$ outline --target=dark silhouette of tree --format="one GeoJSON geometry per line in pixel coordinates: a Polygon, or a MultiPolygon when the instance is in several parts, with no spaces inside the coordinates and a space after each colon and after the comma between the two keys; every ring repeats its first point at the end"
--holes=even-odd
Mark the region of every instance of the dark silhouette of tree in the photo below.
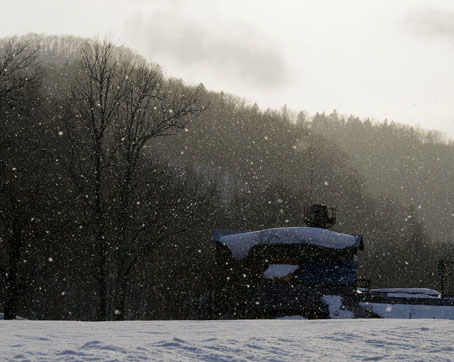
{"type": "Polygon", "coordinates": [[[42,207],[45,179],[45,160],[37,164],[30,158],[31,154],[42,155],[42,131],[33,116],[40,112],[39,100],[40,74],[36,58],[36,49],[31,48],[25,43],[10,40],[0,50],[0,205],[0,242],[1,248],[6,254],[4,264],[1,271],[5,278],[5,302],[4,306],[5,319],[12,319],[16,317],[20,286],[19,281],[21,264],[26,262],[26,258],[22,254],[36,231],[34,224],[38,221],[39,213],[45,211],[42,207]]]}
{"type": "Polygon", "coordinates": [[[125,259],[131,252],[131,244],[136,242],[139,234],[147,229],[147,224],[138,224],[134,222],[139,200],[133,199],[141,160],[146,156],[145,148],[152,139],[169,134],[172,130],[184,128],[192,116],[202,111],[201,96],[202,88],[189,89],[177,81],[163,79],[159,69],[148,64],[141,58],[116,47],[110,42],[88,41],[82,45],[80,59],[74,68],[74,82],[65,122],[66,131],[73,155],[69,163],[69,169],[79,193],[85,197],[87,215],[86,222],[91,224],[95,273],[97,279],[99,304],[98,319],[103,320],[111,315],[108,305],[112,304],[116,318],[123,318],[125,291],[131,267],[125,259]],[[113,279],[114,302],[109,301],[107,277],[113,279]]]}

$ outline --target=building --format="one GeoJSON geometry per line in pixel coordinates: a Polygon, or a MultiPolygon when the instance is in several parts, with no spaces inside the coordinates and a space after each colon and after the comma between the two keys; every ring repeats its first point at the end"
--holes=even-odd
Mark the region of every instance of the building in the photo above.
{"type": "Polygon", "coordinates": [[[363,247],[362,236],[342,234],[318,227],[295,227],[293,228],[277,228],[258,231],[224,230],[215,230],[212,240],[216,245],[216,268],[210,289],[210,312],[213,318],[269,318],[297,314],[312,318],[329,318],[329,307],[322,299],[328,295],[340,296],[347,307],[354,298],[356,278],[359,264],[356,252],[363,247]]]}

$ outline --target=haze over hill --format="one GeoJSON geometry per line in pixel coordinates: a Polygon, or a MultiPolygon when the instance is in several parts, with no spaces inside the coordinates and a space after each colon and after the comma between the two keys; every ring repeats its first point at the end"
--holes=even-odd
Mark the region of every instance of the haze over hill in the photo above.
{"type": "Polygon", "coordinates": [[[362,118],[392,121],[445,132],[454,138],[454,114],[452,108],[452,87],[454,76],[451,64],[454,60],[452,21],[454,10],[452,1],[409,0],[365,2],[360,0],[330,1],[221,0],[215,2],[207,0],[110,1],[104,0],[93,1],[83,0],[77,2],[46,0],[41,1],[17,0],[2,4],[2,12],[7,15],[0,24],[0,36],[17,35],[26,33],[71,34],[82,36],[111,33],[118,42],[135,49],[151,61],[163,65],[166,75],[180,77],[194,84],[203,83],[209,89],[238,95],[258,104],[263,109],[270,107],[278,109],[285,104],[296,111],[305,110],[310,114],[337,111],[341,114],[355,114],[362,118]]]}

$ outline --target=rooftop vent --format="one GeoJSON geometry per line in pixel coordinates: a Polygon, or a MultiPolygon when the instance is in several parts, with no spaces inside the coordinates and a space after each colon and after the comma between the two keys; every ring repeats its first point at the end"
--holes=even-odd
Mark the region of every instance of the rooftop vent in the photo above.
{"type": "Polygon", "coordinates": [[[310,227],[315,227],[319,228],[328,229],[336,224],[336,209],[333,207],[328,207],[325,205],[318,204],[314,204],[307,208],[305,212],[304,219],[306,225],[310,227]]]}

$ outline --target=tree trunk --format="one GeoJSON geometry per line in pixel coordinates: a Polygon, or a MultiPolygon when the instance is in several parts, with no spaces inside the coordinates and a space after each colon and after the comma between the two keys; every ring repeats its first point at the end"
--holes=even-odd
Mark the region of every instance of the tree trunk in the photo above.
{"type": "Polygon", "coordinates": [[[118,321],[122,321],[126,319],[126,300],[127,280],[127,276],[121,275],[121,276],[117,282],[115,293],[114,320],[118,321]]]}
{"type": "Polygon", "coordinates": [[[103,213],[101,184],[102,180],[101,174],[102,170],[101,163],[101,143],[99,139],[97,139],[95,179],[95,208],[94,212],[95,224],[96,229],[95,234],[95,269],[96,273],[95,277],[97,282],[98,298],[97,320],[102,321],[106,320],[107,304],[107,288],[106,271],[107,257],[106,242],[104,232],[104,217],[103,213]]]}
{"type": "Polygon", "coordinates": [[[97,238],[96,243],[97,254],[95,259],[96,263],[95,267],[96,273],[95,277],[97,282],[98,300],[98,305],[96,317],[97,321],[102,321],[106,320],[107,293],[106,278],[106,262],[104,242],[101,238],[97,238]]]}
{"type": "Polygon", "coordinates": [[[116,248],[115,259],[117,270],[114,305],[114,320],[125,320],[126,293],[130,269],[124,266],[128,263],[125,259],[130,251],[128,246],[126,245],[127,241],[128,220],[128,215],[131,211],[129,205],[131,193],[131,189],[133,162],[128,156],[127,159],[127,168],[122,182],[120,194],[120,201],[118,213],[118,221],[119,229],[116,248]]]}
{"type": "Polygon", "coordinates": [[[4,319],[15,319],[17,314],[18,306],[17,308],[18,300],[18,266],[20,257],[20,253],[21,245],[19,239],[14,237],[10,243],[9,253],[9,266],[7,270],[6,279],[6,303],[4,309],[4,319]]]}

